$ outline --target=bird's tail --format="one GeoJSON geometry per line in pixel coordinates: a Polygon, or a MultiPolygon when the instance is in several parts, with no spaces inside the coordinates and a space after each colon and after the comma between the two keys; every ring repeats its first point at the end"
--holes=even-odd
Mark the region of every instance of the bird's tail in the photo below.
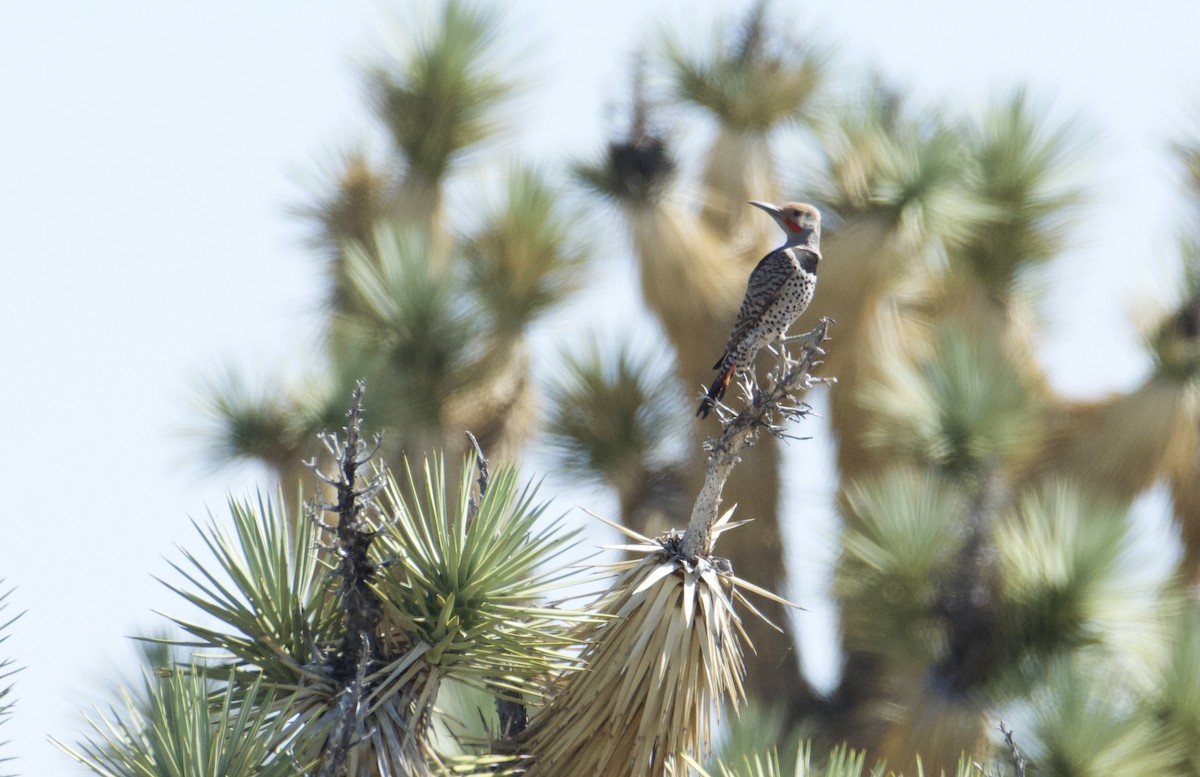
{"type": "Polygon", "coordinates": [[[726,364],[726,360],[722,359],[717,366],[721,371],[711,385],[706,395],[701,402],[696,415],[705,419],[718,400],[724,396],[735,371],[735,366],[731,363],[726,364]]]}

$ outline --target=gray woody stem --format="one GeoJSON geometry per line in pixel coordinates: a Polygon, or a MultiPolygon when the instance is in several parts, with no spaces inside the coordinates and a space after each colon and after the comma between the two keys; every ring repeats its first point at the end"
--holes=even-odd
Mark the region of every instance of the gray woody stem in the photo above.
{"type": "Polygon", "coordinates": [[[704,483],[695,503],[690,521],[681,543],[681,554],[685,559],[711,555],[712,549],[712,527],[718,518],[723,489],[729,475],[740,459],[740,452],[753,442],[762,429],[778,437],[785,437],[782,421],[799,418],[807,414],[807,406],[795,404],[794,395],[806,390],[815,382],[810,373],[825,352],[820,346],[825,341],[831,320],[823,317],[817,327],[796,339],[802,342],[799,357],[792,358],[780,343],[778,362],[769,375],[766,387],[759,387],[751,373],[746,373],[743,378],[748,384],[751,401],[748,407],[736,415],[720,404],[717,409],[723,421],[722,435],[715,440],[711,438],[704,445],[709,452],[704,483]]]}

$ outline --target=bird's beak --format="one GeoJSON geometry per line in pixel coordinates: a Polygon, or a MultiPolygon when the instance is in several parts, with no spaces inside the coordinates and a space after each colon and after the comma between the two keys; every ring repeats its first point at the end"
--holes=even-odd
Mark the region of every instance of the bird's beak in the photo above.
{"type": "Polygon", "coordinates": [[[776,206],[766,202],[752,200],[748,203],[767,212],[777,218],[781,218],[783,214],[781,210],[776,206]]]}

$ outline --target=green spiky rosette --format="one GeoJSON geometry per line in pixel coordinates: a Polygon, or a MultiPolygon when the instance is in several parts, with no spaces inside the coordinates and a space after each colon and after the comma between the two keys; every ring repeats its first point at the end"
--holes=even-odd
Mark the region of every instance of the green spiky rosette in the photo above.
{"type": "MultiPolygon", "coordinates": [[[[268,722],[281,724],[263,734],[269,750],[285,743],[302,763],[320,763],[319,775],[430,774],[447,768],[447,759],[430,742],[440,691],[448,681],[491,694],[498,704],[520,705],[539,698],[546,676],[569,674],[576,663],[572,633],[590,616],[542,604],[546,595],[563,585],[571,572],[559,555],[573,543],[575,534],[545,520],[535,485],[521,486],[516,470],[504,466],[473,490],[474,459],[467,457],[457,483],[449,482],[441,458],[430,458],[416,473],[406,465],[398,478],[372,461],[374,450],[359,435],[362,386],[356,393],[345,437],[326,436],[326,443],[338,466],[336,475],[318,474],[337,496],[322,507],[336,518],[336,525],[323,522],[312,513],[292,517],[268,500],[232,504],[233,532],[213,524],[200,530],[216,564],[206,563],[185,551],[186,563],[174,565],[187,583],[168,585],[208,616],[203,620],[171,618],[190,638],[168,642],[209,652],[203,671],[268,722]],[[259,684],[272,693],[251,699],[248,695],[259,684]]],[[[490,770],[505,759],[468,742],[453,753],[455,768],[490,770]]]]}

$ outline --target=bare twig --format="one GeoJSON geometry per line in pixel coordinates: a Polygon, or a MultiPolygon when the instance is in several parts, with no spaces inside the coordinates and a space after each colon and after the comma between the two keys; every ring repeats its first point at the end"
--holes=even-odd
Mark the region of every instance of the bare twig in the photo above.
{"type": "Polygon", "coordinates": [[[1015,742],[1012,729],[1006,726],[1004,722],[1000,720],[999,729],[1004,736],[1010,751],[1010,758],[1013,765],[1015,777],[1026,777],[1026,762],[1015,742]]]}
{"type": "Polygon", "coordinates": [[[796,339],[802,346],[798,358],[791,357],[784,342],[779,344],[777,363],[769,373],[765,387],[760,387],[751,371],[747,370],[741,376],[741,386],[750,399],[749,407],[736,414],[726,405],[718,403],[715,408],[722,420],[723,428],[720,438],[711,438],[704,444],[709,453],[704,483],[695,503],[690,521],[681,543],[680,552],[685,558],[710,555],[712,548],[712,527],[718,518],[722,492],[729,475],[740,459],[740,452],[753,443],[762,429],[777,437],[784,437],[784,422],[801,418],[810,412],[806,404],[796,402],[794,395],[807,389],[817,381],[810,372],[819,364],[831,319],[822,318],[817,327],[796,339]]]}
{"type": "Polygon", "coordinates": [[[468,506],[469,510],[467,521],[468,528],[485,495],[490,481],[489,463],[476,437],[471,431],[467,431],[466,435],[469,439],[476,453],[476,462],[479,472],[479,476],[477,482],[479,490],[478,499],[471,499],[468,506]]]}
{"type": "Polygon", "coordinates": [[[338,463],[338,474],[324,478],[336,488],[336,503],[322,508],[337,515],[335,551],[340,558],[335,574],[343,579],[338,593],[342,603],[345,631],[337,652],[327,657],[326,664],[339,689],[334,721],[326,745],[320,777],[336,777],[344,773],[350,751],[356,741],[363,739],[362,724],[369,690],[365,679],[375,667],[378,648],[375,637],[383,606],[370,586],[377,567],[368,554],[375,534],[365,516],[374,506],[374,498],[383,486],[383,478],[376,473],[363,482],[359,470],[369,462],[380,446],[377,437],[371,450],[361,438],[362,402],[365,386],[360,380],[354,391],[343,443],[335,434],[322,436],[327,448],[338,463]]]}

